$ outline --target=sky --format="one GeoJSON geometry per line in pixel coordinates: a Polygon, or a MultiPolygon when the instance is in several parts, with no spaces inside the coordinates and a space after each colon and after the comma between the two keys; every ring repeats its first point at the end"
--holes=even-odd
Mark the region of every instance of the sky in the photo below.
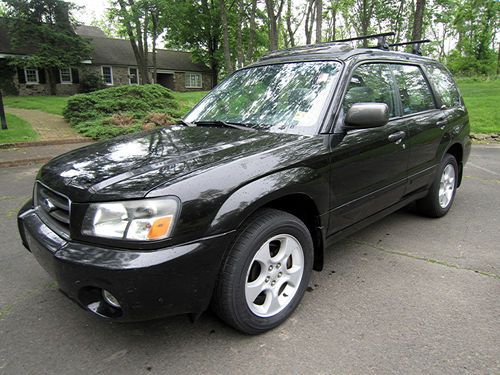
{"type": "Polygon", "coordinates": [[[92,20],[101,18],[104,13],[106,6],[108,2],[107,0],[103,1],[95,0],[71,0],[69,1],[83,8],[81,10],[74,13],[75,18],[80,22],[84,24],[90,24],[92,20]]]}

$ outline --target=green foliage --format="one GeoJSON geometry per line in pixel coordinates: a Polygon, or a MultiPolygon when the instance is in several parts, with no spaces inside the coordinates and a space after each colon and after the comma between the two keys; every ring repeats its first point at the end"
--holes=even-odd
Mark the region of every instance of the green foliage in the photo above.
{"type": "Polygon", "coordinates": [[[81,75],[80,80],[80,93],[87,93],[106,88],[106,84],[103,80],[101,75],[94,71],[84,70],[81,75]]]}
{"type": "Polygon", "coordinates": [[[11,63],[16,66],[27,67],[45,68],[75,66],[80,65],[82,60],[90,58],[91,47],[88,41],[74,33],[70,13],[75,8],[62,0],[4,0],[6,7],[7,24],[10,38],[13,46],[22,50],[30,50],[29,56],[11,58],[11,63]]]}
{"type": "Polygon", "coordinates": [[[37,139],[38,135],[32,128],[30,124],[26,121],[16,116],[7,113],[6,116],[8,126],[8,130],[0,129],[0,143],[7,143],[22,142],[33,141],[37,139]]]}
{"type": "Polygon", "coordinates": [[[91,93],[75,95],[69,99],[63,113],[65,118],[81,133],[96,139],[103,139],[138,131],[141,127],[147,115],[153,112],[160,112],[165,113],[174,118],[180,117],[179,107],[170,90],[160,85],[144,85],[140,86],[122,86],[95,91],[91,93]]]}
{"type": "Polygon", "coordinates": [[[12,67],[4,60],[0,60],[0,89],[4,95],[18,95],[18,89],[14,84],[13,79],[15,75],[15,71],[13,67],[12,67]]]}

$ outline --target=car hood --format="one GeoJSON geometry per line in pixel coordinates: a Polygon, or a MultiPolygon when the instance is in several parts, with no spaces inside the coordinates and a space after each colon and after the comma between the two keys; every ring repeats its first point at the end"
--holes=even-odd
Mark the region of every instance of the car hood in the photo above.
{"type": "Polygon", "coordinates": [[[268,150],[282,147],[303,137],[296,135],[222,128],[173,126],[153,131],[120,137],[109,141],[99,142],[64,154],[52,160],[41,169],[37,179],[56,191],[66,195],[75,202],[140,198],[156,187],[172,182],[237,159],[244,158],[268,150]]]}

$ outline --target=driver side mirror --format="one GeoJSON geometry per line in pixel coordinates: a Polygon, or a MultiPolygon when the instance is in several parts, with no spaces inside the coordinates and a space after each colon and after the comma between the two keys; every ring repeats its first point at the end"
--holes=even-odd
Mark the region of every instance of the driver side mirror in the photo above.
{"type": "Polygon", "coordinates": [[[359,129],[379,127],[387,124],[389,120],[389,108],[387,104],[383,103],[354,103],[348,111],[345,118],[345,125],[350,129],[359,129]]]}

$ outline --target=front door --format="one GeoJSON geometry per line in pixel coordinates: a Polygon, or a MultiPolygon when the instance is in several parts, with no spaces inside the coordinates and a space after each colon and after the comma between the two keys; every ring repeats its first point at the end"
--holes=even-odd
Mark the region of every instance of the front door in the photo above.
{"type": "Polygon", "coordinates": [[[343,101],[342,110],[339,121],[343,121],[345,114],[354,103],[368,102],[385,103],[390,107],[390,122],[382,127],[349,131],[344,135],[334,135],[338,140],[332,144],[332,161],[330,183],[331,193],[329,234],[332,234],[373,214],[399,201],[405,193],[408,159],[408,149],[404,139],[407,129],[406,123],[399,118],[400,108],[392,72],[387,64],[379,63],[367,63],[359,66],[354,70],[343,101]]]}
{"type": "Polygon", "coordinates": [[[157,73],[157,83],[169,89],[174,90],[175,86],[174,79],[174,74],[172,73],[157,73]]]}

